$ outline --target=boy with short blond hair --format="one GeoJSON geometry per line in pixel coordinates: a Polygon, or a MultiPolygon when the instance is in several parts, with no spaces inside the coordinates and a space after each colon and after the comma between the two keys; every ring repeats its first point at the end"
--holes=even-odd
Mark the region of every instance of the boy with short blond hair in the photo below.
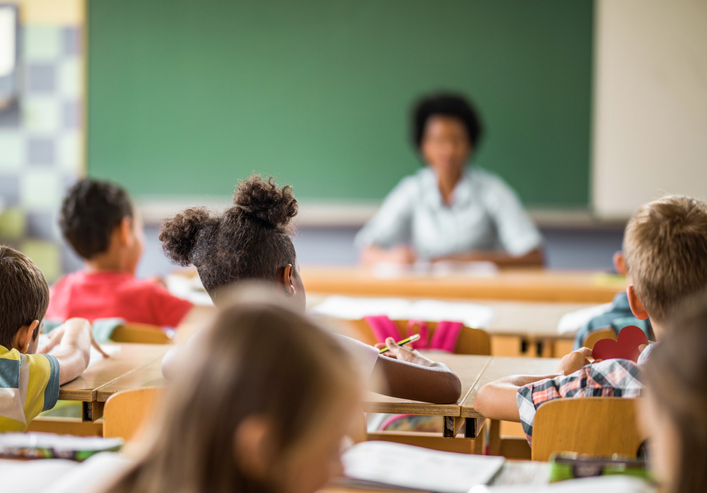
{"type": "Polygon", "coordinates": [[[56,330],[52,338],[52,345],[57,346],[52,355],[36,354],[40,329],[49,301],[49,289],[42,273],[26,255],[6,246],[0,246],[0,432],[15,431],[25,431],[29,422],[41,412],[52,408],[57,402],[60,385],[74,379],[82,373],[89,363],[91,340],[91,326],[86,320],[72,319],[56,330]]]}
{"type": "MultiPolygon", "coordinates": [[[[707,288],[707,203],[691,198],[682,196],[667,196],[644,205],[633,217],[626,228],[623,250],[632,284],[626,289],[632,313],[642,321],[650,316],[656,339],[660,340],[665,334],[664,330],[671,315],[684,299],[707,288]]],[[[477,410],[487,418],[521,422],[530,442],[535,413],[540,405],[555,398],[597,396],[636,397],[641,394],[640,367],[650,353],[651,346],[640,355],[638,365],[628,360],[614,359],[588,364],[592,353],[590,348],[582,348],[572,352],[563,358],[556,374],[543,376],[513,376],[504,378],[486,385],[479,390],[474,405],[477,410]]]]}

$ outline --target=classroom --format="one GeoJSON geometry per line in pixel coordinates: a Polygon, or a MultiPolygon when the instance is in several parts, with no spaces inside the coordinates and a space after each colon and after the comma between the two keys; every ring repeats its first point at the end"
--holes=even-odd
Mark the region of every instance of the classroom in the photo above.
{"type": "Polygon", "coordinates": [[[0,473],[7,491],[95,492],[390,493],[402,491],[439,493],[584,492],[707,492],[707,100],[707,4],[702,0],[316,0],[249,2],[241,0],[0,0],[0,473]]]}

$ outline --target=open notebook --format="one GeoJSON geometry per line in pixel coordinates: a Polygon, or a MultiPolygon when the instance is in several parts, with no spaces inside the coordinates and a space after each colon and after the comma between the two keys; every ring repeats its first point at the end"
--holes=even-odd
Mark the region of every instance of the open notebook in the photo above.
{"type": "Polygon", "coordinates": [[[505,458],[442,452],[413,446],[381,441],[370,441],[357,444],[344,453],[342,458],[345,472],[345,484],[374,488],[384,486],[429,491],[439,493],[466,493],[472,486],[488,484],[504,464],[505,458]]]}

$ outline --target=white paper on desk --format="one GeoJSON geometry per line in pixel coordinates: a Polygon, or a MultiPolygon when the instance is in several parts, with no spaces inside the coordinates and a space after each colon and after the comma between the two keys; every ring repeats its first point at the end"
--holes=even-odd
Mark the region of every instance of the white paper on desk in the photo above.
{"type": "MultiPolygon", "coordinates": [[[[90,360],[87,369],[98,362],[106,359],[91,345],[90,352],[90,360]]],[[[117,354],[121,349],[120,345],[108,344],[101,344],[101,347],[105,353],[106,353],[110,356],[117,354]]],[[[45,346],[48,342],[49,338],[49,334],[40,334],[39,338],[38,347],[38,351],[45,346]]],[[[57,346],[48,354],[52,354],[59,346],[57,346]]]]}
{"type": "Polygon", "coordinates": [[[527,492],[540,493],[582,493],[591,492],[614,493],[656,493],[657,489],[641,479],[625,476],[614,475],[590,478],[563,481],[543,486],[530,486],[526,485],[508,486],[476,486],[470,489],[468,493],[523,493],[527,492]]]}
{"type": "Polygon", "coordinates": [[[205,290],[199,276],[189,277],[177,274],[167,275],[165,280],[167,287],[171,294],[189,301],[196,305],[203,306],[213,306],[213,302],[205,290]]]}
{"type": "Polygon", "coordinates": [[[493,310],[489,307],[470,303],[456,302],[446,302],[431,300],[421,300],[413,303],[411,313],[405,318],[409,319],[413,318],[428,321],[461,321],[465,326],[475,328],[484,328],[488,326],[493,317],[493,310]]]}
{"type": "Polygon", "coordinates": [[[465,493],[474,485],[487,484],[497,473],[504,464],[504,458],[444,452],[406,445],[380,441],[361,442],[345,452],[342,458],[346,477],[354,480],[441,493],[465,493]]]}
{"type": "Polygon", "coordinates": [[[470,303],[456,302],[446,302],[431,300],[422,300],[413,302],[405,299],[395,298],[357,298],[338,296],[330,296],[309,311],[310,313],[344,319],[354,320],[373,315],[385,315],[392,319],[417,319],[427,321],[460,321],[469,327],[478,328],[487,328],[493,317],[493,310],[489,307],[470,303]]]}
{"type": "Polygon", "coordinates": [[[581,327],[585,325],[593,318],[609,311],[612,307],[612,303],[609,303],[582,309],[567,313],[559,320],[557,329],[559,334],[575,334],[581,327]]]}

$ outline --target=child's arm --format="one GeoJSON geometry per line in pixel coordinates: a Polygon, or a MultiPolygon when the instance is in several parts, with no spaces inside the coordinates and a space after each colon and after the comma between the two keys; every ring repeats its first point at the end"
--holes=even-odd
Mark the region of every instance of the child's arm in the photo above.
{"type": "Polygon", "coordinates": [[[87,368],[90,358],[90,349],[92,342],[91,325],[87,320],[78,318],[72,318],[64,323],[61,327],[56,329],[50,333],[50,343],[42,350],[45,354],[57,346],[51,354],[56,357],[59,364],[60,370],[60,384],[64,384],[78,377],[87,368]]]}
{"type": "Polygon", "coordinates": [[[397,345],[391,337],[387,341],[390,356],[379,355],[373,370],[383,375],[387,384],[388,394],[394,397],[410,399],[441,404],[456,403],[461,394],[462,387],[458,376],[442,363],[432,361],[416,351],[406,347],[397,345]]]}
{"type": "Polygon", "coordinates": [[[503,378],[482,386],[477,393],[474,403],[474,408],[486,418],[511,421],[520,421],[517,399],[518,389],[531,383],[546,379],[569,375],[589,364],[587,358],[591,356],[591,350],[587,348],[580,348],[563,357],[558,368],[558,372],[553,374],[540,376],[534,375],[516,375],[503,378]]]}

